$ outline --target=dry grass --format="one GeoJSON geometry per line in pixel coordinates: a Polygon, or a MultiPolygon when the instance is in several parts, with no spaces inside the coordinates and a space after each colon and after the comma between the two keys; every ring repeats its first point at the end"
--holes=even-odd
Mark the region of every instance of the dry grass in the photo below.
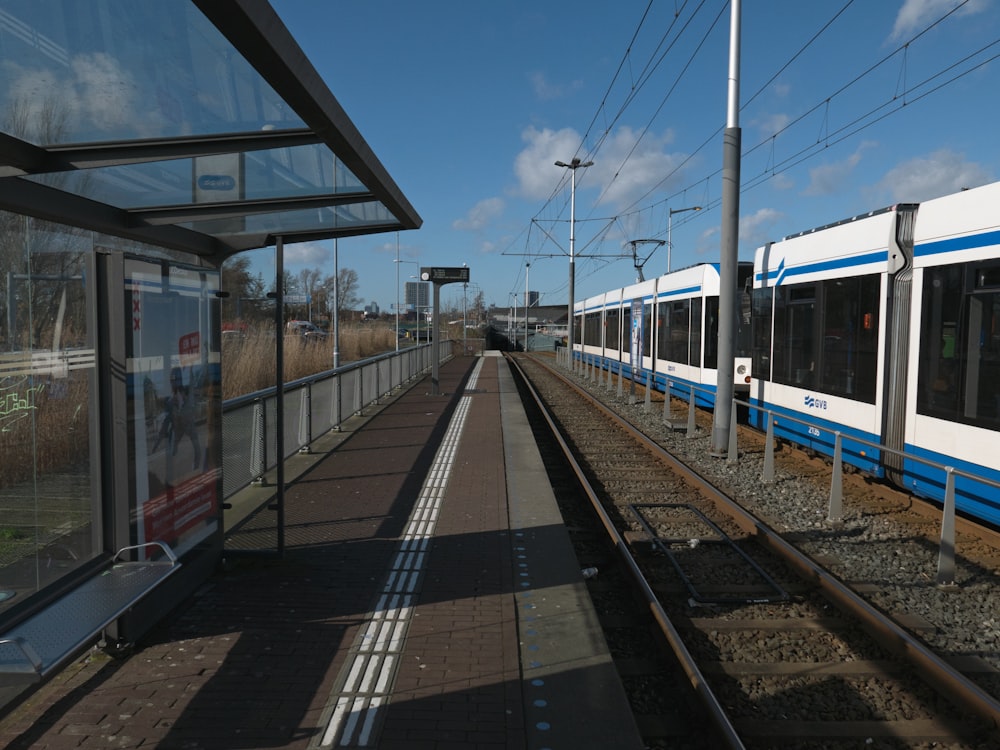
{"type": "Polygon", "coordinates": [[[3,471],[0,475],[0,490],[33,479],[40,480],[49,472],[89,473],[89,406],[88,379],[86,376],[54,380],[29,388],[5,387],[8,405],[19,400],[19,409],[5,410],[0,428],[0,452],[3,456],[3,471]]]}
{"type": "MultiPolygon", "coordinates": [[[[49,381],[29,388],[28,383],[7,385],[0,409],[0,453],[3,457],[0,490],[56,474],[89,475],[89,377],[80,375],[75,378],[49,381]]],[[[228,399],[275,385],[273,336],[260,335],[225,344],[222,360],[223,398],[228,399]]],[[[394,350],[396,341],[395,330],[392,326],[367,324],[341,328],[340,359],[342,364],[394,350]]],[[[285,380],[289,381],[331,369],[333,360],[333,339],[317,343],[290,336],[285,339],[285,380]]],[[[13,518],[0,518],[0,540],[16,532],[4,526],[14,522],[13,518]]]]}
{"type": "MultiPolygon", "coordinates": [[[[275,344],[272,334],[249,333],[245,338],[224,343],[222,362],[223,400],[275,386],[274,350],[275,344]]],[[[320,342],[305,339],[295,336],[287,336],[284,340],[284,378],[286,382],[332,369],[333,365],[333,337],[320,342]]],[[[341,326],[340,333],[340,364],[345,364],[395,349],[396,336],[394,327],[375,324],[341,326]]]]}

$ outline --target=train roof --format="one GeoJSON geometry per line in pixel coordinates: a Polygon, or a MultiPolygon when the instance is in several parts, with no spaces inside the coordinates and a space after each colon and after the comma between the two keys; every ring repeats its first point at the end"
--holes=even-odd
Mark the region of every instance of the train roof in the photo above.
{"type": "Polygon", "coordinates": [[[916,204],[903,204],[901,203],[868,212],[835,222],[788,235],[782,238],[783,241],[800,237],[857,221],[886,213],[895,211],[901,207],[910,206],[916,204]]]}

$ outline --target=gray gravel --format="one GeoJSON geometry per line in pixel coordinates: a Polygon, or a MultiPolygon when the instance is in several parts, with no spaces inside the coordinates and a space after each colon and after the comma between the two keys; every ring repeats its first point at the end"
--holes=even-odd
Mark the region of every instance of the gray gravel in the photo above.
{"type": "MultiPolygon", "coordinates": [[[[884,501],[876,507],[865,505],[851,482],[845,482],[843,522],[836,526],[826,521],[830,475],[828,466],[816,472],[817,461],[807,462],[814,477],[802,478],[777,468],[773,484],[762,483],[763,455],[759,448],[741,452],[737,464],[708,455],[709,434],[702,426],[694,438],[664,427],[662,401],[646,409],[643,400],[629,406],[627,393],[621,400],[605,386],[577,376],[578,381],[721,489],[740,499],[743,505],[782,532],[795,533],[797,546],[813,556],[822,556],[823,564],[849,583],[874,583],[873,594],[865,594],[873,604],[890,613],[919,618],[931,626],[918,634],[945,658],[975,656],[1000,671],[1000,574],[996,566],[968,559],[961,536],[957,546],[955,587],[943,588],[936,585],[939,532],[933,523],[920,523],[911,515],[888,512],[884,501]]],[[[1000,679],[988,671],[975,677],[993,696],[1000,698],[1000,679]]]]}

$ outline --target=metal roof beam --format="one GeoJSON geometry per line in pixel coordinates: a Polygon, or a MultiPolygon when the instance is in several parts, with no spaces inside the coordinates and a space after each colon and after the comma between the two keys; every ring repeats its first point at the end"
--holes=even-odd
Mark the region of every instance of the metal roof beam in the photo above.
{"type": "Polygon", "coordinates": [[[232,218],[254,214],[261,214],[340,206],[375,201],[374,195],[368,191],[343,194],[261,200],[245,200],[158,207],[128,210],[129,218],[138,223],[152,226],[185,222],[232,218]]]}

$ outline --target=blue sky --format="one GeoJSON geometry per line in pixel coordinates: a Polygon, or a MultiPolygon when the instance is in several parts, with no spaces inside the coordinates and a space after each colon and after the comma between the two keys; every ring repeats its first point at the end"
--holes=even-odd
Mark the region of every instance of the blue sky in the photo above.
{"type": "MultiPolygon", "coordinates": [[[[396,244],[401,282],[416,274],[418,265],[470,266],[471,291],[483,291],[487,303],[509,306],[512,292],[523,296],[527,262],[530,289],[540,293],[542,304],[567,304],[570,198],[569,171],[553,164],[576,156],[595,165],[576,172],[576,299],[636,281],[631,240],[666,240],[670,223],[673,268],[718,260],[722,160],[729,62],[730,11],[725,0],[658,0],[509,2],[272,0],[274,7],[382,163],[424,220],[420,230],[340,240],[340,265],[358,271],[360,297],[389,311],[396,300],[396,244]],[[668,212],[697,205],[700,211],[668,212]]],[[[740,259],[749,259],[762,243],[902,201],[920,201],[1000,179],[1000,58],[1000,4],[989,0],[760,0],[742,4],[739,126],[742,132],[740,259]]],[[[333,270],[333,241],[286,246],[287,268],[333,270]]],[[[647,279],[667,268],[665,245],[636,244],[647,279]]],[[[443,301],[461,299],[459,285],[444,287],[443,301]]]]}

